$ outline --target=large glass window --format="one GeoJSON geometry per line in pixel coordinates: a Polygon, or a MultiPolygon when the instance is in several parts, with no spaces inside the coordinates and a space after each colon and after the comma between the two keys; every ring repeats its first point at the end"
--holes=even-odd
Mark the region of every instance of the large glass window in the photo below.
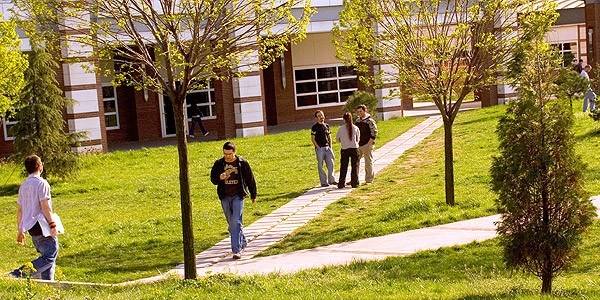
{"type": "Polygon", "coordinates": [[[357,89],[357,76],[353,67],[341,66],[328,66],[324,67],[299,68],[294,70],[296,105],[297,108],[308,108],[323,105],[336,105],[345,102],[348,97],[357,89]]]}
{"type": "Polygon", "coordinates": [[[116,88],[111,85],[106,85],[102,87],[103,97],[104,113],[106,130],[112,130],[120,128],[119,123],[117,100],[116,88]]]}
{"type": "Polygon", "coordinates": [[[186,100],[187,114],[188,118],[191,118],[193,114],[191,108],[191,104],[195,103],[203,114],[203,118],[214,118],[216,115],[216,111],[215,92],[213,84],[209,84],[206,89],[190,91],[186,96],[186,100]]]}
{"type": "Polygon", "coordinates": [[[11,116],[9,112],[3,119],[2,125],[3,123],[4,138],[6,141],[13,140],[16,138],[14,136],[10,134],[10,129],[18,122],[12,117],[11,116]]]}
{"type": "Polygon", "coordinates": [[[576,43],[574,42],[572,43],[564,43],[552,44],[552,45],[559,53],[562,58],[562,66],[564,67],[568,67],[572,65],[572,63],[573,59],[575,63],[577,63],[577,59],[575,55],[576,50],[576,43]]]}

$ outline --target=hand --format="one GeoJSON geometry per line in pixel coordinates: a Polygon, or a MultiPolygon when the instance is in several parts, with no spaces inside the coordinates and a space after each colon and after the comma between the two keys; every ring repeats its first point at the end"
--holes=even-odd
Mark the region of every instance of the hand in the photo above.
{"type": "Polygon", "coordinates": [[[226,177],[228,177],[226,172],[224,172],[220,174],[220,180],[224,180],[228,178],[226,177]]]}
{"type": "Polygon", "coordinates": [[[251,199],[252,203],[255,203],[256,201],[256,199],[251,199]]]}
{"type": "Polygon", "coordinates": [[[50,233],[51,236],[57,236],[58,234],[58,232],[56,228],[51,228],[50,233]]]}
{"type": "Polygon", "coordinates": [[[24,243],[25,238],[24,233],[19,231],[17,235],[17,243],[21,245],[25,244],[24,243]]]}

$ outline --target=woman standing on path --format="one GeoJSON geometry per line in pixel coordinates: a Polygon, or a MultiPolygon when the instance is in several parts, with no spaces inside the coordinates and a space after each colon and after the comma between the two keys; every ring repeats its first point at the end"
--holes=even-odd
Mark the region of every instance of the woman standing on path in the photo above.
{"type": "Polygon", "coordinates": [[[352,118],[352,113],[346,112],[343,116],[344,124],[339,129],[335,139],[341,143],[341,155],[340,176],[338,182],[338,188],[345,188],[346,176],[349,160],[351,164],[351,178],[350,183],[353,188],[359,186],[358,175],[358,157],[359,159],[358,149],[360,137],[360,132],[357,126],[353,125],[352,118]]]}

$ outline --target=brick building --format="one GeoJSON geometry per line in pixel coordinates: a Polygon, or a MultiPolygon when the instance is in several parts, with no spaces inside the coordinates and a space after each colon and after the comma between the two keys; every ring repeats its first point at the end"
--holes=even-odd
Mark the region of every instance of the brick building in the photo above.
{"type": "MultiPolygon", "coordinates": [[[[347,97],[360,87],[355,71],[336,60],[331,31],[342,9],[343,0],[313,0],[312,4],[319,11],[311,18],[306,39],[293,47],[267,69],[252,71],[242,78],[234,78],[228,82],[214,82],[206,89],[192,92],[187,97],[194,97],[205,116],[203,121],[208,130],[217,134],[221,138],[238,136],[242,137],[267,134],[267,126],[313,119],[314,109],[321,109],[329,116],[338,116],[347,97]]],[[[65,115],[71,131],[88,131],[89,141],[85,142],[80,150],[92,148],[105,151],[115,142],[156,140],[175,136],[174,119],[171,106],[164,96],[144,90],[138,91],[130,87],[115,87],[110,84],[110,78],[84,72],[86,62],[83,58],[81,62],[64,64],[60,68],[58,77],[66,96],[77,101],[75,106],[66,110],[65,115]]],[[[560,14],[559,20],[548,35],[548,40],[565,56],[565,66],[573,59],[583,58],[584,63],[595,63],[600,52],[600,0],[556,0],[560,14]]],[[[484,105],[495,105],[516,95],[508,86],[492,86],[488,90],[479,92],[479,96],[484,105]]],[[[400,115],[402,108],[412,108],[412,100],[385,100],[379,102],[379,118],[388,119],[400,115]]],[[[15,123],[7,118],[0,127],[0,156],[12,152],[12,139],[6,130],[15,123]]],[[[0,11],[6,18],[12,5],[9,0],[0,0],[0,11]]],[[[388,93],[388,87],[374,90],[380,98],[388,93]]],[[[23,51],[29,48],[27,39],[23,38],[23,51]]],[[[387,69],[387,65],[375,65],[374,68],[387,69]]],[[[63,55],[69,55],[66,48],[63,55]]]]}

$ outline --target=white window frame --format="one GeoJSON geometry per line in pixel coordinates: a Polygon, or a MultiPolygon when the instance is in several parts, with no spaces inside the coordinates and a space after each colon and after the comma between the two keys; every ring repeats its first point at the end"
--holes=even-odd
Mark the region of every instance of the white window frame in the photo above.
{"type": "Polygon", "coordinates": [[[580,58],[578,56],[578,50],[577,48],[578,46],[576,41],[562,41],[558,42],[554,42],[551,44],[559,53],[561,57],[562,58],[563,58],[562,62],[568,65],[562,67],[570,67],[567,62],[564,61],[564,58],[565,54],[569,53],[573,55],[573,59],[577,59],[577,63],[578,62],[580,58]],[[569,44],[571,49],[567,50],[563,48],[565,44],[569,44]]]}
{"type": "MultiPolygon", "coordinates": [[[[186,94],[190,95],[188,94],[201,93],[207,93],[208,103],[197,103],[199,107],[208,106],[208,110],[209,114],[208,116],[204,116],[200,119],[204,120],[215,119],[217,118],[216,112],[217,111],[213,111],[213,106],[215,106],[217,102],[213,98],[211,94],[215,92],[214,85],[209,82],[208,87],[205,89],[192,90],[186,94]]],[[[186,103],[186,119],[191,122],[191,116],[187,116],[187,112],[191,104],[187,103],[187,100],[186,103]]],[[[216,106],[215,109],[216,110],[216,106]]]]}
{"type": "Polygon", "coordinates": [[[113,89],[114,97],[110,98],[104,98],[104,93],[102,93],[103,97],[103,109],[104,107],[104,102],[113,101],[114,101],[115,105],[115,112],[108,112],[104,111],[104,116],[112,116],[112,115],[116,116],[117,124],[116,126],[109,126],[111,127],[105,125],[105,129],[108,130],[115,130],[120,129],[119,111],[118,108],[118,99],[117,94],[116,87],[110,84],[102,84],[102,90],[106,87],[112,87],[113,89]]]}
{"type": "Polygon", "coordinates": [[[6,141],[10,141],[15,140],[15,137],[13,136],[9,136],[8,130],[8,126],[17,124],[19,122],[15,121],[12,121],[5,117],[1,119],[2,120],[4,136],[4,140],[6,141]]]}
{"type": "Polygon", "coordinates": [[[326,65],[306,66],[301,67],[293,68],[294,90],[295,109],[297,110],[312,109],[321,107],[338,106],[342,105],[346,103],[345,101],[341,102],[340,93],[347,92],[353,92],[359,89],[358,87],[354,88],[344,89],[340,89],[340,80],[349,79],[358,79],[358,75],[342,76],[341,78],[339,75],[339,68],[345,66],[342,64],[334,64],[330,65],[326,65]],[[299,83],[307,83],[309,82],[315,82],[317,90],[314,92],[297,94],[296,85],[299,83]],[[336,80],[338,89],[324,92],[319,92],[318,87],[318,82],[323,81],[330,81],[332,80],[336,80]],[[329,68],[334,66],[336,69],[336,76],[328,78],[320,79],[317,78],[317,69],[322,68],[329,68]],[[317,105],[301,106],[298,105],[298,96],[309,96],[312,95],[317,95],[317,105]],[[297,70],[308,70],[310,69],[314,70],[314,79],[305,80],[301,80],[297,81],[295,75],[297,70]],[[319,104],[319,95],[324,94],[332,94],[336,92],[339,101],[335,103],[331,103],[319,104]]]}

